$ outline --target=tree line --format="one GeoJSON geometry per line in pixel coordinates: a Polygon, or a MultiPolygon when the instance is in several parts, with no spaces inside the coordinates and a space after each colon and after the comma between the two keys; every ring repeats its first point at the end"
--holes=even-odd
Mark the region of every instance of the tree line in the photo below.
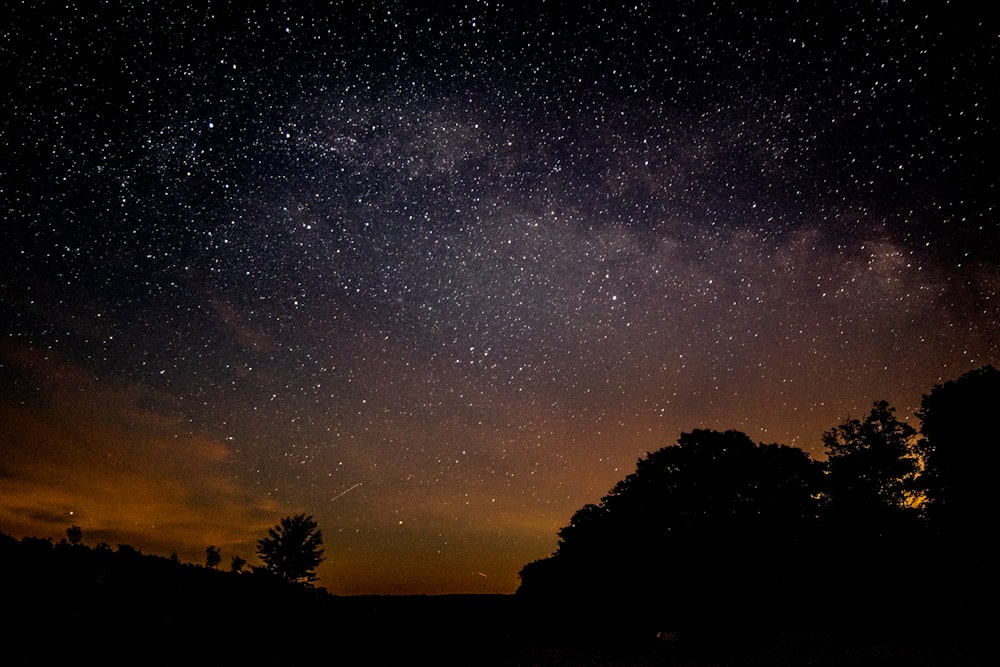
{"type": "MultiPolygon", "coordinates": [[[[234,574],[249,572],[271,575],[287,582],[312,587],[317,579],[316,569],[322,561],[324,553],[322,533],[313,517],[305,514],[283,517],[276,525],[268,530],[268,535],[257,542],[255,550],[264,565],[247,567],[247,561],[239,555],[232,555],[229,571],[234,574]]],[[[83,542],[83,531],[80,526],[72,525],[66,529],[66,536],[55,546],[50,539],[29,537],[21,540],[21,545],[35,552],[60,547],[65,551],[67,547],[78,554],[87,549],[83,542]]],[[[116,552],[105,542],[99,542],[92,551],[99,555],[115,553],[128,558],[144,558],[148,561],[164,560],[179,566],[181,561],[175,552],[165,559],[158,556],[146,556],[129,544],[119,544],[116,552]]],[[[222,564],[221,550],[212,544],[205,549],[205,568],[217,570],[222,564]]],[[[3,545],[9,550],[17,549],[17,540],[0,533],[3,545]]]]}
{"type": "MultiPolygon", "coordinates": [[[[282,518],[278,524],[268,530],[268,536],[258,541],[255,551],[264,563],[263,570],[287,581],[312,586],[317,579],[316,569],[322,561],[324,554],[322,533],[313,517],[302,514],[282,518]]],[[[220,550],[212,544],[206,547],[206,568],[217,568],[221,563],[222,559],[220,550]]],[[[230,569],[233,573],[240,573],[247,562],[239,556],[234,554],[230,569]]]]}
{"type": "Polygon", "coordinates": [[[676,444],[645,455],[634,470],[597,503],[584,505],[560,531],[554,554],[523,567],[517,596],[530,602],[544,626],[558,619],[585,634],[650,632],[664,627],[759,632],[763,627],[846,628],[869,631],[985,627],[979,605],[995,602],[997,557],[990,544],[997,517],[995,512],[1000,426],[1000,372],[987,365],[934,388],[921,399],[919,431],[897,417],[887,401],[875,401],[867,416],[845,420],[822,435],[827,459],[818,462],[796,447],[756,443],[739,431],[698,430],[681,434],[676,444]]]}

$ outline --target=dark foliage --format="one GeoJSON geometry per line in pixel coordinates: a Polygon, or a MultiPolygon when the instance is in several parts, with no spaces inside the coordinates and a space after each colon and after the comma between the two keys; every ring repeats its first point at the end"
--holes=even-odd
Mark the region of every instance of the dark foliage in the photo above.
{"type": "Polygon", "coordinates": [[[220,550],[216,547],[211,545],[206,548],[206,567],[211,568],[217,568],[221,563],[222,559],[220,550]]]}
{"type": "MultiPolygon", "coordinates": [[[[561,532],[558,549],[550,558],[527,565],[521,572],[520,596],[565,605],[566,610],[590,616],[595,602],[603,609],[612,609],[624,632],[650,632],[642,625],[698,625],[706,622],[736,624],[762,614],[772,617],[788,607],[788,598],[798,598],[807,564],[816,560],[814,545],[819,506],[816,492],[822,471],[802,450],[776,445],[755,445],[746,435],[736,432],[696,431],[682,435],[677,444],[649,454],[638,462],[636,472],[623,479],[598,505],[584,506],[561,532]]],[[[601,616],[601,630],[607,630],[607,616],[601,616]]]]}
{"type": "Polygon", "coordinates": [[[651,636],[653,628],[681,628],[689,636],[709,629],[737,639],[775,628],[808,630],[817,627],[843,633],[899,634],[920,626],[971,638],[986,629],[979,608],[997,599],[997,560],[989,543],[995,519],[995,477],[1000,461],[1000,431],[993,420],[1000,411],[1000,373],[989,366],[937,387],[924,399],[920,412],[922,440],[917,443],[916,430],[897,418],[888,402],[878,400],[864,419],[850,419],[822,435],[829,459],[819,464],[800,450],[776,445],[755,445],[744,433],[703,431],[682,434],[677,444],[649,454],[598,503],[583,506],[560,532],[558,547],[550,557],[525,565],[518,594],[545,632],[579,641],[651,636]]]}
{"type": "Polygon", "coordinates": [[[1000,427],[996,421],[1000,411],[1000,371],[989,365],[933,388],[923,399],[919,413],[922,438],[920,444],[924,457],[927,501],[926,516],[933,537],[928,549],[928,567],[932,575],[918,580],[924,604],[938,610],[951,621],[992,634],[992,622],[980,610],[994,607],[1000,591],[1000,566],[994,536],[996,529],[997,475],[1000,468],[1000,427]]]}
{"type": "Polygon", "coordinates": [[[921,445],[926,468],[923,478],[926,487],[928,519],[936,530],[954,537],[972,538],[986,535],[985,526],[995,525],[996,481],[1000,460],[1000,424],[996,421],[1000,415],[1000,372],[990,365],[965,374],[955,380],[934,387],[930,394],[924,396],[918,415],[921,420],[921,445]]]}
{"type": "Polygon", "coordinates": [[[921,487],[915,429],[895,417],[894,410],[886,401],[876,401],[864,419],[849,419],[822,435],[828,456],[823,487],[822,538],[825,569],[809,584],[815,595],[820,596],[830,617],[825,623],[833,627],[878,627],[899,629],[910,621],[896,610],[918,607],[922,601],[915,582],[924,577],[926,564],[919,556],[927,550],[927,537],[917,505],[921,487]]]}
{"type": "Polygon", "coordinates": [[[913,506],[913,498],[919,491],[916,481],[918,466],[915,448],[915,429],[895,417],[893,408],[885,401],[876,401],[870,412],[863,420],[851,419],[825,433],[822,439],[827,451],[828,482],[825,489],[829,500],[828,509],[830,514],[857,527],[862,524],[879,527],[886,522],[905,520],[904,515],[917,513],[913,506]]]}
{"type": "Polygon", "coordinates": [[[315,569],[323,559],[322,535],[315,520],[310,516],[301,514],[281,519],[278,525],[270,529],[268,537],[258,541],[257,552],[265,564],[266,570],[288,581],[312,585],[316,578],[315,569]]]}
{"type": "Polygon", "coordinates": [[[81,545],[83,541],[82,529],[78,526],[74,525],[67,528],[66,532],[67,538],[67,542],[71,545],[81,545]]]}
{"type": "Polygon", "coordinates": [[[233,573],[240,573],[246,565],[246,560],[241,557],[237,555],[233,555],[231,560],[230,571],[233,573]]]}

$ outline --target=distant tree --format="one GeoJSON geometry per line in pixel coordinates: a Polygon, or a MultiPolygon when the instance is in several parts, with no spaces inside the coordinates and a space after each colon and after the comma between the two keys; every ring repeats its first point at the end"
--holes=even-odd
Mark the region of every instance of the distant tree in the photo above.
{"type": "Polygon", "coordinates": [[[918,416],[921,420],[921,434],[920,449],[924,457],[927,506],[926,513],[931,524],[940,534],[992,536],[995,521],[996,487],[997,472],[1000,467],[1000,426],[997,421],[1000,410],[1000,371],[989,365],[964,374],[957,379],[934,387],[931,392],[923,397],[918,416]]]}
{"type": "Polygon", "coordinates": [[[216,569],[221,563],[222,559],[220,550],[216,547],[211,545],[206,548],[206,567],[216,569]]]}
{"type": "Polygon", "coordinates": [[[322,535],[315,520],[310,516],[300,514],[281,519],[278,525],[268,530],[268,537],[260,540],[257,545],[256,552],[264,562],[267,570],[289,581],[311,585],[316,579],[315,569],[323,559],[322,535]]]}
{"type": "Polygon", "coordinates": [[[234,573],[241,573],[246,564],[246,560],[237,555],[234,555],[231,560],[230,571],[234,573]]]}
{"type": "Polygon", "coordinates": [[[134,547],[128,544],[117,544],[117,553],[125,557],[133,558],[142,556],[142,552],[134,547]]]}
{"type": "Polygon", "coordinates": [[[22,546],[38,551],[49,551],[53,548],[52,538],[48,537],[43,538],[31,536],[26,536],[20,539],[22,546]]]}
{"type": "Polygon", "coordinates": [[[854,523],[856,528],[862,522],[878,530],[883,528],[882,522],[912,511],[918,493],[916,482],[919,465],[915,445],[915,429],[895,417],[893,408],[885,401],[876,401],[870,412],[863,420],[851,419],[823,434],[822,439],[827,451],[827,492],[830,514],[839,520],[854,523]]]}
{"type": "Polygon", "coordinates": [[[83,540],[82,534],[82,530],[79,526],[73,525],[66,529],[67,540],[70,545],[81,545],[83,540]]]}

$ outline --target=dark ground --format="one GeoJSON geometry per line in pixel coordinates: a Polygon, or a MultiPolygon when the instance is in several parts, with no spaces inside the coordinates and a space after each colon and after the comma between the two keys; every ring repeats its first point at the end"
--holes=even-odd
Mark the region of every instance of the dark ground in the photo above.
{"type": "Polygon", "coordinates": [[[283,582],[262,574],[231,574],[123,550],[100,550],[38,541],[18,542],[0,535],[0,665],[104,664],[175,665],[473,665],[664,665],[680,667],[727,666],[837,666],[954,665],[962,667],[992,664],[991,628],[985,623],[973,631],[961,625],[949,629],[921,627],[918,614],[904,633],[840,623],[838,630],[809,631],[772,628],[758,618],[740,628],[701,628],[665,634],[659,640],[652,610],[607,609],[595,614],[580,614],[578,609],[542,609],[516,596],[490,595],[340,597],[283,582]]]}
{"type": "Polygon", "coordinates": [[[679,633],[663,639],[646,636],[615,644],[593,636],[549,634],[513,596],[423,596],[419,597],[337,597],[294,602],[285,610],[264,608],[242,598],[199,600],[189,614],[176,608],[167,614],[137,605],[114,609],[78,599],[78,610],[52,609],[45,603],[5,609],[6,654],[4,664],[43,665],[80,661],[110,664],[302,665],[309,664],[350,665],[618,665],[622,666],[669,665],[684,667],[736,665],[876,666],[987,665],[987,652],[955,637],[937,638],[933,636],[879,637],[862,630],[852,633],[780,632],[745,638],[730,633],[694,637],[679,633]]]}

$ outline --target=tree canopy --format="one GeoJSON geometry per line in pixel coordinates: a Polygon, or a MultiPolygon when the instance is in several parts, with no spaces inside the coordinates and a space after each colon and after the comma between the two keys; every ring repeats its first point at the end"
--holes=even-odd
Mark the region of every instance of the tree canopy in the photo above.
{"type": "Polygon", "coordinates": [[[785,533],[793,527],[797,530],[816,516],[816,501],[811,494],[821,470],[802,450],[776,445],[755,445],[744,433],[697,430],[681,435],[677,444],[648,454],[637,462],[636,471],[617,484],[598,506],[585,506],[560,533],[559,553],[571,553],[596,539],[612,540],[617,544],[636,543],[648,548],[661,548],[681,540],[696,541],[735,539],[737,535],[785,533]]]}
{"type": "Polygon", "coordinates": [[[218,547],[216,547],[211,545],[206,548],[206,559],[205,563],[207,568],[216,568],[220,565],[222,560],[221,553],[218,547]]]}
{"type": "Polygon", "coordinates": [[[850,419],[823,434],[822,440],[827,452],[827,481],[825,489],[831,515],[837,521],[849,523],[856,529],[864,525],[880,530],[886,521],[902,520],[906,513],[915,513],[913,507],[918,490],[916,478],[919,468],[915,447],[916,430],[895,417],[894,410],[887,401],[875,401],[869,414],[863,419],[850,419]]]}
{"type": "Polygon", "coordinates": [[[323,560],[322,535],[315,520],[310,516],[299,514],[294,516],[282,518],[279,524],[268,530],[268,537],[258,541],[256,551],[263,561],[267,570],[286,580],[311,585],[316,579],[315,570],[323,560]]]}
{"type": "Polygon", "coordinates": [[[969,536],[985,532],[984,527],[995,523],[996,477],[1000,462],[1000,425],[996,422],[1000,411],[1000,371],[990,365],[964,374],[957,379],[934,387],[931,392],[923,397],[918,415],[921,420],[921,435],[920,447],[925,463],[924,483],[926,487],[928,519],[936,531],[969,536]]]}
{"type": "Polygon", "coordinates": [[[551,555],[523,566],[518,594],[546,610],[541,622],[561,615],[588,626],[584,633],[604,631],[593,619],[638,627],[652,614],[667,624],[735,628],[755,622],[810,623],[808,610],[821,606],[823,624],[904,625],[916,608],[942,623],[976,624],[976,618],[958,613],[973,599],[989,604],[997,587],[989,528],[995,523],[993,481],[1000,463],[1000,431],[994,416],[1000,412],[1000,372],[988,365],[935,388],[922,399],[920,433],[900,419],[887,401],[875,401],[863,419],[848,419],[821,435],[828,459],[818,462],[796,447],[754,443],[743,432],[698,430],[681,434],[676,444],[649,453],[598,502],[583,505],[558,533],[558,546],[551,555]]]}
{"type": "Polygon", "coordinates": [[[798,449],[777,445],[755,445],[743,432],[699,430],[681,435],[677,444],[650,453],[638,461],[636,471],[617,484],[597,505],[585,505],[560,532],[559,546],[552,556],[528,565],[521,571],[521,594],[567,600],[598,599],[617,606],[624,615],[626,607],[656,606],[667,616],[681,613],[690,620],[718,612],[717,600],[728,600],[726,613],[735,615],[763,602],[766,596],[789,590],[802,573],[797,568],[807,561],[808,537],[814,530],[818,509],[817,484],[822,473],[820,465],[798,449]]]}

